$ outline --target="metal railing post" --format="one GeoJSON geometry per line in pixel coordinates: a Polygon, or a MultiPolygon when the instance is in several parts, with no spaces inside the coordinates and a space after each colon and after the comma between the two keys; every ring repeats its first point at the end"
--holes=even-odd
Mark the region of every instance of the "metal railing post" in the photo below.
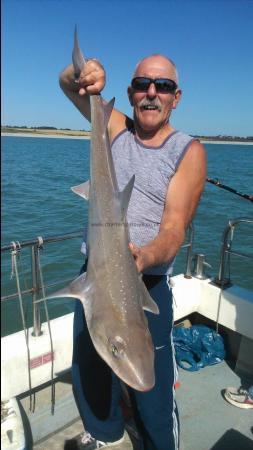
{"type": "Polygon", "coordinates": [[[223,233],[221,250],[220,255],[220,260],[219,271],[218,276],[214,279],[214,283],[218,285],[224,287],[222,288],[231,286],[231,281],[230,276],[227,278],[225,277],[226,273],[227,263],[227,259],[229,254],[238,254],[236,255],[246,258],[253,258],[249,255],[246,255],[242,253],[236,253],[231,250],[235,227],[240,224],[243,223],[253,224],[253,219],[249,218],[237,218],[239,219],[230,220],[228,224],[225,228],[223,233]],[[230,240],[229,238],[230,235],[230,240]]]}
{"type": "Polygon", "coordinates": [[[192,250],[194,235],[194,228],[193,223],[191,223],[188,228],[189,238],[189,242],[187,247],[186,264],[186,270],[184,275],[184,279],[185,278],[189,279],[192,278],[191,264],[192,262],[192,250]]]}
{"type": "Polygon", "coordinates": [[[230,277],[226,279],[225,276],[226,270],[227,250],[228,252],[230,246],[227,241],[229,233],[231,230],[230,226],[227,226],[224,231],[223,236],[223,243],[221,247],[220,257],[220,261],[218,277],[215,279],[215,283],[220,286],[227,286],[231,284],[230,279],[230,277]]]}
{"type": "Polygon", "coordinates": [[[32,282],[33,290],[32,299],[33,321],[33,330],[32,335],[36,337],[42,335],[41,327],[40,308],[39,304],[36,303],[36,301],[40,291],[40,285],[38,265],[38,255],[39,249],[38,245],[33,245],[31,249],[31,253],[32,273],[32,282]]]}

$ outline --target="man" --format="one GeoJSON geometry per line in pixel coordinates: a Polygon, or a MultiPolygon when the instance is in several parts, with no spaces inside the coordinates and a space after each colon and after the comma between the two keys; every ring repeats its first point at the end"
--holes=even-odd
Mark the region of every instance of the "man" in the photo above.
{"type": "MultiPolygon", "coordinates": [[[[142,435],[145,450],[178,450],[178,423],[174,392],[176,377],[172,339],[172,327],[173,319],[171,290],[168,281],[172,271],[173,261],[184,239],[187,227],[193,217],[205,183],[205,151],[200,142],[185,134],[175,130],[169,122],[170,114],[176,107],[181,97],[176,68],[172,61],[161,55],[152,55],[140,61],[136,67],[131,84],[128,88],[129,101],[133,108],[133,121],[114,108],[109,122],[108,131],[119,188],[123,188],[134,173],[135,183],[127,214],[131,240],[130,247],[139,272],[143,273],[143,280],[152,296],[157,303],[160,311],[159,317],[147,312],[148,322],[155,348],[155,368],[156,384],[152,390],[144,393],[131,390],[136,416],[142,435]]],[[[93,449],[120,444],[124,431],[124,422],[118,405],[120,388],[118,379],[113,373],[110,386],[111,392],[111,403],[108,417],[100,419],[94,415],[87,400],[92,384],[86,382],[95,353],[91,341],[87,345],[88,335],[81,303],[77,302],[74,327],[73,380],[74,393],[85,428],[89,433],[85,433],[79,448],[93,449]]],[[[86,118],[90,120],[89,95],[100,93],[105,85],[105,71],[97,60],[89,60],[79,78],[75,80],[73,66],[67,67],[60,76],[60,84],[64,92],[86,118]]]]}

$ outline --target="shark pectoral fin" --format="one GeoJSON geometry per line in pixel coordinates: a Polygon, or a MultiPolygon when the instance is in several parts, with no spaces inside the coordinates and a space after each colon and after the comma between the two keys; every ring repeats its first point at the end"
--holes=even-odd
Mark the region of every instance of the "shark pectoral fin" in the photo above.
{"type": "Polygon", "coordinates": [[[90,184],[89,180],[79,185],[71,187],[71,189],[73,192],[87,200],[89,200],[89,194],[90,184]]]}
{"type": "Polygon", "coordinates": [[[53,293],[46,296],[45,299],[58,298],[71,297],[75,298],[77,297],[73,295],[68,286],[68,287],[61,289],[53,293]]]}
{"type": "Polygon", "coordinates": [[[81,300],[83,304],[84,303],[86,298],[86,292],[88,291],[88,287],[85,282],[86,278],[86,273],[83,273],[73,281],[65,288],[59,290],[54,293],[50,294],[45,297],[46,300],[52,298],[61,298],[68,297],[81,300]]]}
{"type": "Polygon", "coordinates": [[[123,219],[125,218],[129,203],[132,192],[134,185],[135,179],[135,175],[133,175],[123,190],[124,191],[119,192],[119,196],[121,204],[123,217],[121,218],[123,219]]]}
{"type": "Polygon", "coordinates": [[[112,111],[114,106],[115,98],[113,98],[108,102],[103,101],[104,111],[104,125],[105,129],[107,128],[110,118],[112,111]]]}
{"type": "Polygon", "coordinates": [[[142,305],[144,310],[151,312],[155,314],[159,314],[159,309],[156,303],[151,297],[144,283],[142,283],[142,305]]]}
{"type": "Polygon", "coordinates": [[[159,313],[159,309],[157,305],[151,297],[150,298],[149,300],[145,299],[145,302],[143,302],[143,309],[147,311],[151,312],[158,315],[159,313]]]}

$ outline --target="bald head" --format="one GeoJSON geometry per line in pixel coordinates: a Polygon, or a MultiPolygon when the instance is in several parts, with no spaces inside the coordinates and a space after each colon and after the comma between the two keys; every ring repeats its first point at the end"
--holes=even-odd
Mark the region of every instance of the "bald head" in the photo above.
{"type": "Polygon", "coordinates": [[[163,77],[172,79],[178,84],[179,82],[178,77],[178,73],[175,65],[173,61],[169,58],[159,54],[155,54],[150,56],[146,57],[139,61],[135,68],[134,72],[133,77],[140,76],[153,76],[154,78],[163,77]]]}

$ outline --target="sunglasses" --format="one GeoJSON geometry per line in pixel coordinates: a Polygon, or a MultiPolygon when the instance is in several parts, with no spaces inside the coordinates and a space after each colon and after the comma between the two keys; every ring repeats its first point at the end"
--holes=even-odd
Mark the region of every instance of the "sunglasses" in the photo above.
{"type": "Polygon", "coordinates": [[[177,90],[177,85],[175,81],[167,78],[160,78],[154,79],[147,77],[136,77],[132,79],[131,84],[132,88],[137,91],[143,92],[147,92],[151,84],[154,83],[157,92],[160,93],[173,93],[177,90]]]}

